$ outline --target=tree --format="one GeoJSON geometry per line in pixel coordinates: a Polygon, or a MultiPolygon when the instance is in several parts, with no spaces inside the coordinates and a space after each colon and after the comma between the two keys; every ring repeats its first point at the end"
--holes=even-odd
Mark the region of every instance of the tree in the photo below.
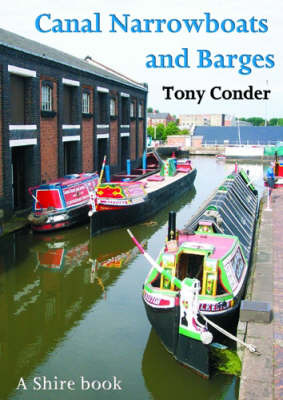
{"type": "Polygon", "coordinates": [[[149,126],[148,128],[147,126],[147,134],[153,138],[154,138],[154,130],[153,126],[149,126]]]}
{"type": "Polygon", "coordinates": [[[283,118],[273,118],[269,120],[268,124],[271,126],[283,126],[283,118]]]}
{"type": "Polygon", "coordinates": [[[190,131],[187,129],[182,129],[184,130],[180,130],[179,133],[181,135],[190,135],[190,131]]]}
{"type": "Polygon", "coordinates": [[[153,112],[153,108],[152,107],[148,107],[147,110],[148,113],[152,113],[153,112]]]}
{"type": "Polygon", "coordinates": [[[259,117],[252,117],[250,118],[239,118],[239,120],[244,121],[250,122],[253,126],[264,126],[265,124],[265,120],[263,118],[259,117]]]}
{"type": "Polygon", "coordinates": [[[159,140],[166,140],[166,138],[167,136],[165,132],[165,128],[164,124],[158,124],[156,127],[156,139],[159,140]]]}
{"type": "Polygon", "coordinates": [[[179,134],[180,129],[177,126],[175,122],[172,121],[168,123],[165,129],[166,138],[169,135],[175,135],[179,134]]]}
{"type": "Polygon", "coordinates": [[[265,120],[263,118],[257,117],[251,117],[253,118],[248,118],[247,121],[251,123],[253,124],[251,125],[257,126],[261,126],[265,125],[265,120]]]}

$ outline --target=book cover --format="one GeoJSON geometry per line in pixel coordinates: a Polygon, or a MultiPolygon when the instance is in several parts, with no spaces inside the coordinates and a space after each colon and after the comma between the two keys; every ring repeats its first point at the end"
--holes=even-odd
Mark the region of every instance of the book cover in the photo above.
{"type": "MultiPolygon", "coordinates": [[[[21,85],[25,99],[19,105],[13,100],[14,108],[25,117],[27,111],[36,114],[31,101],[34,92],[39,104],[39,81],[30,87],[30,79],[40,77],[36,74],[38,53],[43,44],[41,57],[51,63],[53,53],[59,68],[66,65],[75,70],[62,78],[51,78],[47,73],[40,79],[57,94],[64,86],[79,88],[80,73],[76,74],[72,56],[99,69],[101,75],[96,83],[97,96],[119,90],[121,99],[127,99],[127,84],[139,92],[140,100],[133,104],[137,113],[133,120],[142,139],[146,130],[146,111],[169,114],[180,122],[181,116],[192,115],[202,117],[202,125],[213,125],[212,118],[221,117],[221,125],[235,126],[238,118],[260,118],[262,125],[274,119],[274,124],[280,124],[282,105],[282,47],[280,43],[283,32],[280,1],[208,0],[193,1],[175,0],[114,1],[32,0],[26,2],[12,0],[2,6],[0,21],[0,45],[6,46],[0,57],[2,100],[0,112],[4,127],[11,136],[0,141],[3,166],[0,175],[0,209],[13,201],[20,205],[25,202],[19,185],[16,196],[4,198],[7,182],[15,188],[14,172],[9,172],[11,159],[19,172],[24,162],[28,170],[29,161],[34,170],[47,172],[44,181],[53,179],[67,165],[72,171],[72,160],[78,158],[84,165],[85,170],[95,166],[95,156],[101,167],[104,151],[114,154],[118,141],[108,145],[103,140],[110,139],[113,132],[106,123],[98,123],[102,149],[94,153],[88,153],[95,143],[84,142],[83,156],[70,144],[83,140],[78,134],[79,125],[72,122],[72,113],[65,116],[71,123],[55,120],[60,112],[64,115],[62,93],[57,108],[51,110],[46,96],[46,110],[41,109],[41,116],[48,125],[40,124],[47,136],[41,138],[41,155],[34,155],[29,148],[39,144],[32,119],[19,131],[14,124],[7,123],[14,111],[5,108],[8,88],[21,85]],[[53,153],[52,121],[67,131],[60,139],[69,152],[53,153]],[[21,40],[9,36],[9,32],[33,41],[40,45],[24,44],[25,50],[17,48],[21,40]],[[105,89],[104,77],[111,81],[111,90],[105,89]],[[26,78],[22,80],[10,80],[10,74],[26,78]],[[21,55],[12,59],[12,53],[19,50],[21,55]],[[25,155],[20,154],[19,146],[25,146],[25,155]]],[[[218,375],[208,382],[182,367],[165,350],[147,320],[141,298],[142,286],[149,267],[134,247],[125,231],[111,232],[90,238],[88,225],[73,230],[37,235],[26,232],[1,240],[0,277],[0,399],[23,400],[44,399],[149,399],[162,400],[181,396],[190,399],[237,399],[239,378],[218,375]]],[[[166,234],[167,213],[137,228],[139,237],[156,257],[166,234]]],[[[197,193],[203,193],[203,201],[226,174],[208,160],[206,175],[211,171],[212,181],[206,180],[197,193]]],[[[198,198],[194,188],[187,197],[175,205],[178,210],[198,198]]],[[[86,128],[97,111],[87,107],[81,120],[86,128]]],[[[130,125],[121,123],[119,144],[129,136],[130,125]]],[[[143,147],[135,144],[127,150],[141,160],[143,147]]],[[[198,122],[184,119],[180,129],[193,130],[198,122]]],[[[38,176],[29,171],[25,182],[33,182],[38,176]]],[[[112,155],[114,164],[126,157],[122,150],[116,158],[112,155]]],[[[87,95],[93,96],[87,84],[82,90],[87,95]]],[[[113,114],[108,118],[115,122],[115,106],[113,114]]]]}

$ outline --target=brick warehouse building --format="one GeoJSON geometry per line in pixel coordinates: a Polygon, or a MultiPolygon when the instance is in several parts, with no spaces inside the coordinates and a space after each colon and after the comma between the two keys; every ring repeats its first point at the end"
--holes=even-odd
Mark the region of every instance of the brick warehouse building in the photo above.
{"type": "Polygon", "coordinates": [[[126,159],[130,158],[134,167],[141,161],[146,142],[145,138],[147,85],[138,83],[106,67],[94,62],[88,57],[83,60],[4,30],[0,28],[0,155],[0,206],[8,217],[14,210],[25,208],[31,206],[31,198],[28,192],[28,187],[55,179],[66,174],[99,170],[105,153],[112,172],[126,169],[126,159]]]}

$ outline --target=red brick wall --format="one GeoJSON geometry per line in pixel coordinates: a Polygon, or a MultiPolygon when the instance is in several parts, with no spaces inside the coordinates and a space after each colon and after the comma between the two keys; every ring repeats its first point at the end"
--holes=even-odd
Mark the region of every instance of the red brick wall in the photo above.
{"type": "Polygon", "coordinates": [[[133,120],[130,124],[130,156],[131,160],[135,160],[136,158],[136,122],[134,121],[133,120]]]}
{"type": "Polygon", "coordinates": [[[172,135],[174,136],[169,135],[168,137],[167,135],[167,142],[168,146],[182,146],[182,147],[186,145],[186,136],[178,135],[179,136],[172,135]]]}
{"type": "MultiPolygon", "coordinates": [[[[94,148],[93,131],[94,128],[93,123],[93,116],[89,119],[83,118],[82,121],[82,164],[83,172],[92,172],[94,168],[93,161],[94,148]]],[[[93,91],[91,87],[83,86],[86,88],[90,90],[90,113],[93,113],[93,91]]]]}
{"type": "Polygon", "coordinates": [[[117,120],[114,120],[110,121],[110,164],[113,165],[117,165],[118,163],[118,122],[117,120]]]}
{"type": "Polygon", "coordinates": [[[191,145],[193,148],[197,148],[202,147],[202,141],[203,137],[201,136],[192,136],[192,141],[191,145]]]}
{"type": "Polygon", "coordinates": [[[139,132],[138,136],[139,144],[139,152],[138,157],[142,157],[144,148],[144,136],[143,138],[144,132],[144,122],[143,120],[139,120],[139,124],[138,126],[139,132]]]}
{"type": "MultiPolygon", "coordinates": [[[[4,194],[3,181],[3,172],[4,164],[3,166],[2,147],[2,125],[0,122],[0,196],[1,198],[4,194]]],[[[2,67],[0,67],[0,121],[2,121],[2,67]]]]}
{"type": "MultiPolygon", "coordinates": [[[[54,179],[58,178],[58,156],[57,117],[57,113],[56,116],[52,118],[40,118],[40,135],[41,157],[41,178],[47,182],[54,179]]],[[[54,79],[47,77],[42,76],[40,80],[49,80],[53,82],[53,111],[57,112],[57,83],[54,79]]],[[[41,84],[40,86],[40,105],[41,103],[41,84]]]]}

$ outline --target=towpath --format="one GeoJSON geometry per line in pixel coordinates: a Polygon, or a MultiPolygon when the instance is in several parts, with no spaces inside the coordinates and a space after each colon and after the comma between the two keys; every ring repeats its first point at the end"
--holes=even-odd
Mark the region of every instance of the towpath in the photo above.
{"type": "Polygon", "coordinates": [[[271,210],[267,209],[266,199],[261,216],[259,235],[257,243],[257,249],[255,257],[255,266],[254,273],[249,286],[250,300],[261,302],[267,302],[271,304],[273,312],[271,323],[263,323],[249,322],[245,324],[246,336],[246,341],[255,345],[261,354],[259,357],[245,349],[243,356],[243,366],[240,387],[239,400],[252,400],[256,399],[265,400],[276,400],[283,399],[283,188],[273,189],[270,206],[271,210]]]}

